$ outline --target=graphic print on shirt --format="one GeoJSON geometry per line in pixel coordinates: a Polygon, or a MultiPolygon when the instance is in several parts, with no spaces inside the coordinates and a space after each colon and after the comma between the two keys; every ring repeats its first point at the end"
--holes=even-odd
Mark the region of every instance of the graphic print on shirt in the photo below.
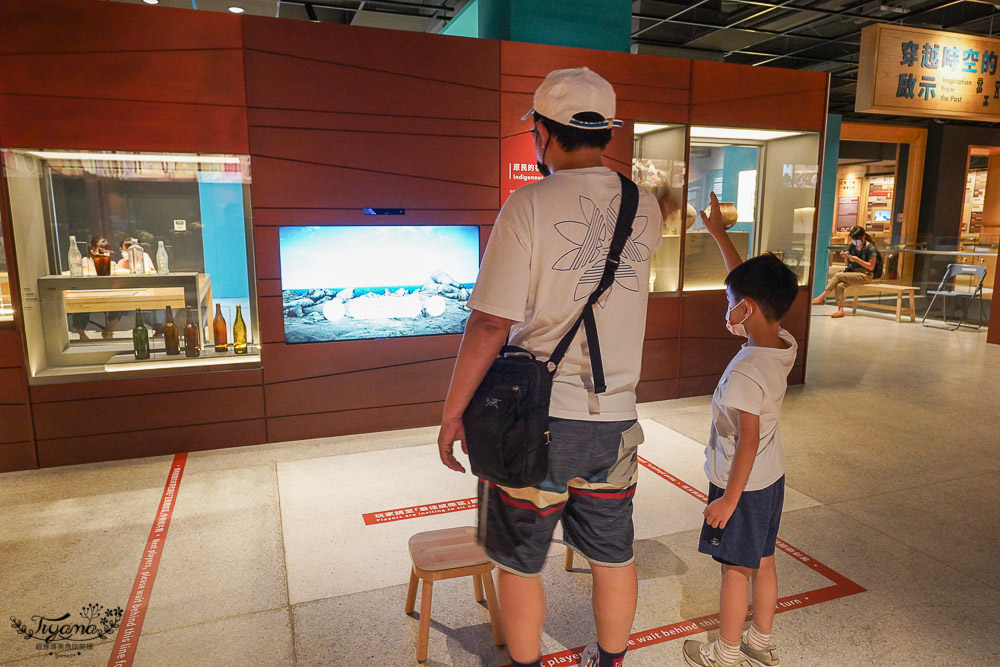
{"type": "MultiPolygon", "coordinates": [[[[583,221],[562,221],[555,224],[556,232],[575,246],[559,258],[551,268],[560,271],[575,271],[586,267],[579,280],[574,297],[576,301],[588,298],[596,288],[603,273],[613,234],[621,197],[620,193],[612,199],[605,212],[590,199],[582,194],[579,198],[583,221]]],[[[615,274],[615,283],[625,289],[634,292],[639,291],[639,279],[633,264],[647,261],[651,254],[648,246],[636,240],[645,232],[649,217],[637,215],[634,220],[631,235],[626,241],[621,257],[621,262],[615,274]]],[[[600,303],[603,308],[613,289],[613,284],[602,297],[600,303]]]]}

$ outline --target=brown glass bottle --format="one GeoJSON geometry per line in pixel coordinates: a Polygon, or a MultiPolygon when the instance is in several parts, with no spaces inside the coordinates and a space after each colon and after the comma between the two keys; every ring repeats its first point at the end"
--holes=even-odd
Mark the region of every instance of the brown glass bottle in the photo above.
{"type": "Polygon", "coordinates": [[[214,348],[216,352],[224,353],[228,351],[227,340],[227,325],[221,311],[221,304],[217,303],[215,316],[213,322],[214,344],[214,348]]]}
{"type": "Polygon", "coordinates": [[[185,355],[188,357],[196,357],[200,356],[200,342],[198,328],[196,321],[196,315],[192,313],[191,307],[187,307],[186,312],[186,323],[183,331],[185,355]]]}
{"type": "Polygon", "coordinates": [[[180,355],[179,336],[179,331],[174,321],[171,305],[166,306],[166,321],[163,331],[166,355],[180,355]]]}
{"type": "Polygon", "coordinates": [[[242,317],[241,306],[237,304],[237,309],[236,316],[233,327],[234,343],[234,352],[237,354],[247,354],[248,350],[247,335],[246,326],[242,317]]]}

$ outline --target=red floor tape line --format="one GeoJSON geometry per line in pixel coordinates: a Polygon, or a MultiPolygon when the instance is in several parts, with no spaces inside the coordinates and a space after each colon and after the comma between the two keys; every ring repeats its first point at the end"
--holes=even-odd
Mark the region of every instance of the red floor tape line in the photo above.
{"type": "Polygon", "coordinates": [[[362,514],[365,525],[373,525],[446,513],[471,509],[475,509],[477,505],[477,497],[470,498],[432,504],[427,504],[379,512],[367,513],[362,514]]]}
{"type": "Polygon", "coordinates": [[[154,521],[149,534],[140,567],[135,579],[122,623],[117,634],[107,667],[132,667],[138,642],[159,564],[187,457],[187,452],[175,455],[154,521]]]}
{"type": "MultiPolygon", "coordinates": [[[[864,592],[864,588],[778,538],[776,547],[831,581],[834,585],[778,599],[776,612],[780,613],[842,598],[864,592]]],[[[630,635],[629,651],[716,629],[719,624],[718,613],[675,623],[630,635]]],[[[649,470],[702,502],[707,502],[707,495],[701,491],[645,459],[638,456],[639,463],[649,470]]],[[[543,656],[541,662],[544,667],[559,667],[578,664],[584,647],[577,648],[543,656]]]]}

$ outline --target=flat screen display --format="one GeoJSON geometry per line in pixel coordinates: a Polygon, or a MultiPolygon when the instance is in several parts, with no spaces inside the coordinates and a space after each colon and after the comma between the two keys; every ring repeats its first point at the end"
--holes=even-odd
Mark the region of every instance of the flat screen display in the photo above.
{"type": "Polygon", "coordinates": [[[873,222],[889,222],[891,215],[891,211],[888,209],[874,209],[873,212],[873,222]]]}
{"type": "Polygon", "coordinates": [[[480,246],[478,226],[381,226],[308,226],[279,228],[279,238],[285,343],[302,343],[462,333],[470,312],[466,304],[479,272],[480,246]]]}

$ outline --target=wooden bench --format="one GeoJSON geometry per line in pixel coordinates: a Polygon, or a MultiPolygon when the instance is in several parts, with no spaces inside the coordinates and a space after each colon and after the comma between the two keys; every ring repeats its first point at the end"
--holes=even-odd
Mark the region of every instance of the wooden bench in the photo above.
{"type": "Polygon", "coordinates": [[[896,323],[900,323],[903,315],[909,315],[912,323],[916,321],[915,300],[915,293],[920,287],[876,282],[854,285],[847,288],[845,293],[848,297],[852,297],[852,314],[856,314],[858,305],[858,297],[863,294],[870,293],[883,293],[896,294],[896,305],[878,303],[864,302],[863,305],[876,309],[894,311],[896,323]],[[909,308],[903,308],[903,297],[909,295],[909,308]]]}

